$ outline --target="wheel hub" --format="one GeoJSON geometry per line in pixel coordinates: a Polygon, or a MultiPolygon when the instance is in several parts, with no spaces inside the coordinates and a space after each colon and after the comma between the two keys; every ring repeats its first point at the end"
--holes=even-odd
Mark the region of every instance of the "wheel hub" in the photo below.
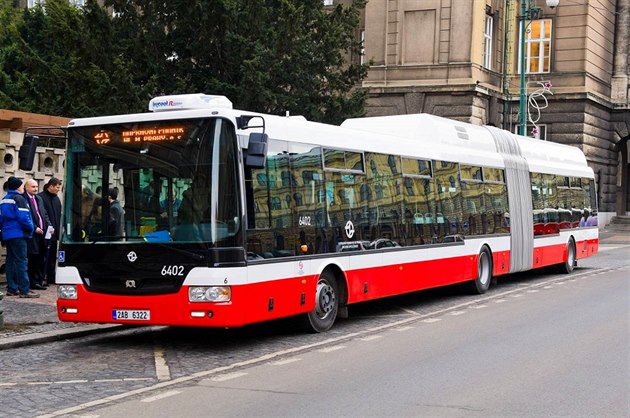
{"type": "Polygon", "coordinates": [[[316,313],[319,318],[323,319],[331,313],[334,308],[335,304],[335,296],[334,289],[328,283],[324,282],[319,282],[317,286],[317,292],[316,296],[317,300],[315,310],[316,313]]]}

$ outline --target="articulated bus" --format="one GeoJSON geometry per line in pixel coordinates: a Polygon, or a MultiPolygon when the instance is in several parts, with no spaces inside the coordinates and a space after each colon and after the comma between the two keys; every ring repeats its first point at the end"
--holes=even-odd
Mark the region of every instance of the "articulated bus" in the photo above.
{"type": "Polygon", "coordinates": [[[517,136],[494,127],[481,127],[424,114],[353,119],[336,126],[310,122],[301,117],[285,117],[235,110],[227,97],[197,94],[165,96],[151,100],[148,113],[76,119],[68,125],[64,218],[58,264],[58,314],[61,321],[213,327],[231,327],[298,315],[309,330],[324,332],[355,303],[457,283],[480,295],[487,290],[495,276],[549,266],[569,274],[579,260],[598,252],[597,213],[593,174],[579,148],[517,136]]]}

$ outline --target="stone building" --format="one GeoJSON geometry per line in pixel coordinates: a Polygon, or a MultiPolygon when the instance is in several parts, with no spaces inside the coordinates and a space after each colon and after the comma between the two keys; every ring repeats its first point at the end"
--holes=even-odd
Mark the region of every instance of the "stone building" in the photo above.
{"type": "Polygon", "coordinates": [[[0,109],[0,180],[3,184],[11,176],[16,176],[23,179],[34,178],[38,183],[41,191],[43,187],[51,177],[64,178],[65,149],[57,147],[52,147],[51,138],[45,134],[64,135],[60,130],[52,131],[45,129],[34,129],[36,127],[66,126],[71,119],[67,118],[0,109]],[[19,169],[19,150],[23,141],[24,133],[27,128],[33,129],[32,133],[36,134],[40,137],[32,170],[26,172],[19,169]]]}
{"type": "MultiPolygon", "coordinates": [[[[361,17],[360,39],[364,40],[364,53],[355,59],[371,63],[368,76],[362,85],[370,90],[367,112],[369,116],[424,112],[481,125],[492,124],[517,133],[520,117],[520,92],[523,85],[528,99],[526,135],[577,146],[583,150],[596,174],[601,224],[607,223],[614,214],[627,214],[630,209],[629,155],[630,121],[630,0],[556,0],[557,5],[550,7],[545,0],[369,0],[361,17]],[[525,83],[521,83],[520,49],[522,32],[524,36],[525,83]],[[522,1],[526,6],[525,17],[522,12],[522,1]]],[[[31,7],[45,0],[18,0],[21,7],[31,7]]],[[[352,0],[323,0],[326,7],[352,0]]],[[[83,6],[84,0],[69,0],[73,4],[83,6]]]]}
{"type": "Polygon", "coordinates": [[[519,124],[521,22],[525,21],[525,94],[531,99],[528,111],[527,135],[581,147],[596,174],[601,224],[607,223],[614,214],[627,214],[630,206],[630,183],[628,179],[628,141],[630,134],[629,70],[630,66],[630,0],[559,0],[557,7],[548,7],[545,0],[526,0],[526,19],[521,18],[521,0],[370,0],[365,8],[360,38],[365,40],[363,60],[370,63],[369,75],[362,85],[369,88],[368,116],[424,112],[481,125],[490,124],[516,132],[519,124]]]}
{"type": "MultiPolygon", "coordinates": [[[[27,128],[58,126],[67,126],[70,119],[67,118],[0,109],[0,184],[4,184],[9,177],[14,176],[24,179],[32,178],[36,180],[41,191],[50,178],[54,176],[63,180],[64,174],[65,150],[61,148],[51,147],[50,138],[46,138],[42,133],[52,133],[47,129],[34,129],[32,133],[41,135],[39,145],[36,149],[36,154],[32,170],[26,172],[19,169],[19,150],[23,143],[24,133],[27,128]]],[[[0,252],[0,284],[6,281],[4,274],[5,246],[2,246],[0,252]]],[[[57,130],[52,130],[53,135],[61,133],[57,130]]],[[[2,197],[6,193],[2,191],[2,197]]]]}

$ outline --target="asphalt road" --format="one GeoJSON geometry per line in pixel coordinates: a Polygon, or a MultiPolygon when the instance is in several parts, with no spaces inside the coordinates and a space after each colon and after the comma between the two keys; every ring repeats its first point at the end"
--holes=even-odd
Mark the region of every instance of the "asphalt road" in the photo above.
{"type": "Polygon", "coordinates": [[[552,278],[507,294],[496,294],[482,302],[440,312],[425,318],[375,330],[298,353],[284,353],[246,365],[215,372],[204,377],[146,393],[90,411],[90,416],[113,417],[144,415],[154,417],[191,416],[269,417],[354,416],[589,416],[626,417],[630,415],[629,402],[628,296],[629,290],[628,268],[598,273],[579,273],[567,280],[552,278]]]}
{"type": "Polygon", "coordinates": [[[342,320],[326,334],[303,334],[287,320],[232,330],[215,330],[155,327],[130,329],[117,332],[0,351],[0,417],[65,416],[79,417],[162,416],[573,416],[629,417],[630,381],[630,245],[609,245],[596,257],[583,261],[572,275],[557,275],[542,271],[504,277],[484,297],[466,295],[456,286],[353,306],[348,320],[342,320]]]}

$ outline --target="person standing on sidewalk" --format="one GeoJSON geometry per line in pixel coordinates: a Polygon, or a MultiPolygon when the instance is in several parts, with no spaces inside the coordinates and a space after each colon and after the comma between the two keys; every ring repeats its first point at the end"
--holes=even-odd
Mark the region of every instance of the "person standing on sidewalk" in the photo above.
{"type": "Polygon", "coordinates": [[[54,284],[56,280],[55,271],[57,257],[58,243],[58,231],[60,231],[61,209],[61,201],[58,195],[61,189],[62,181],[56,177],[52,177],[44,187],[44,191],[39,194],[43,202],[45,210],[47,211],[51,224],[55,231],[49,240],[46,240],[45,271],[44,269],[47,284],[54,284]]]}
{"type": "Polygon", "coordinates": [[[45,236],[51,224],[42,200],[38,193],[38,183],[33,179],[28,179],[24,185],[25,192],[23,195],[28,203],[34,226],[34,231],[31,239],[27,241],[28,267],[28,273],[31,289],[40,290],[44,290],[46,287],[43,282],[44,278],[44,266],[46,251],[46,247],[45,236]]]}
{"type": "Polygon", "coordinates": [[[27,242],[32,236],[34,227],[27,202],[21,194],[25,190],[21,179],[11,176],[7,182],[7,194],[0,203],[0,225],[2,229],[2,239],[5,243],[7,250],[6,267],[7,289],[7,296],[14,296],[18,294],[24,298],[39,298],[38,294],[30,291],[30,284],[28,274],[27,242]]]}

